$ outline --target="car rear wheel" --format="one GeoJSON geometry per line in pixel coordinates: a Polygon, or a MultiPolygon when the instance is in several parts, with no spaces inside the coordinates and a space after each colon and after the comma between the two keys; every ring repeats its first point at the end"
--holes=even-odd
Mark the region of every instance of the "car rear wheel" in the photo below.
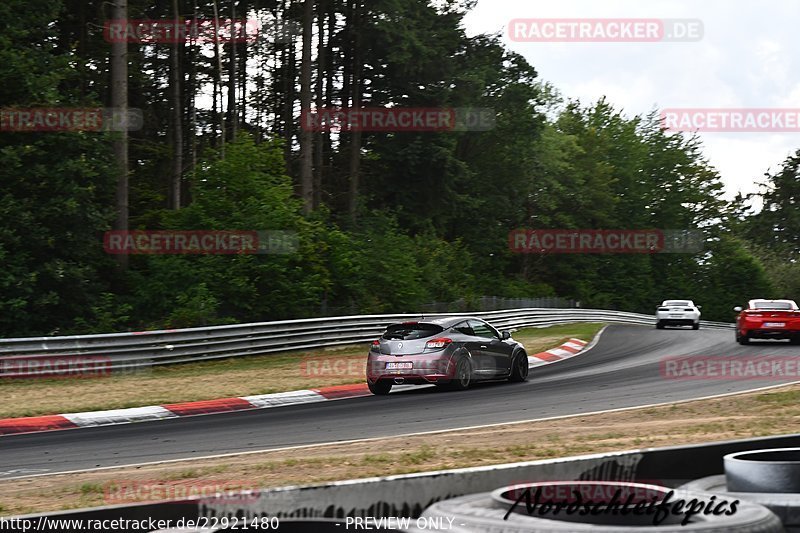
{"type": "Polygon", "coordinates": [[[656,324],[656,328],[659,329],[664,329],[664,324],[659,320],[657,320],[656,324]]]}
{"type": "Polygon", "coordinates": [[[790,344],[795,345],[800,345],[800,336],[795,336],[790,338],[790,344]]]}
{"type": "Polygon", "coordinates": [[[741,335],[737,329],[736,336],[736,341],[741,345],[748,345],[749,343],[749,338],[745,335],[741,335]]]}
{"type": "Polygon", "coordinates": [[[529,370],[528,359],[527,355],[524,351],[520,350],[514,356],[512,360],[512,368],[509,380],[511,382],[522,382],[527,381],[529,370]]]}
{"type": "Polygon", "coordinates": [[[700,328],[700,324],[699,322],[692,324],[692,329],[695,330],[699,330],[700,328]]]}
{"type": "Polygon", "coordinates": [[[466,390],[470,386],[472,379],[472,371],[470,362],[467,359],[463,358],[458,361],[455,372],[454,378],[446,385],[449,390],[466,390]]]}
{"type": "Polygon", "coordinates": [[[388,395],[392,388],[392,382],[388,380],[379,380],[374,383],[367,382],[368,387],[371,393],[375,395],[388,395]]]}

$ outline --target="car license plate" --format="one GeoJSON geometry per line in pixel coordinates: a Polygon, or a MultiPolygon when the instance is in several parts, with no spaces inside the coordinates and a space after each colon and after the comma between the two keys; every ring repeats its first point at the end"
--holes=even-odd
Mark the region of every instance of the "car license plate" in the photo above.
{"type": "Polygon", "coordinates": [[[387,362],[385,369],[393,369],[395,370],[400,369],[409,369],[413,368],[413,363],[409,362],[387,362]]]}
{"type": "Polygon", "coordinates": [[[781,322],[766,322],[762,326],[770,328],[768,327],[780,328],[785,326],[785,323],[781,322]]]}

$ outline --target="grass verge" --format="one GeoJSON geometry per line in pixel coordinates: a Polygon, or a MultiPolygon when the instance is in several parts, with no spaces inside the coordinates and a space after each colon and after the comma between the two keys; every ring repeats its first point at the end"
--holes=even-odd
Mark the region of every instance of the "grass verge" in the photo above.
{"type": "MultiPolygon", "coordinates": [[[[203,362],[153,367],[146,372],[129,375],[112,375],[107,377],[62,379],[13,379],[0,380],[0,395],[4,399],[0,406],[0,418],[6,418],[112,409],[272,393],[363,382],[363,367],[367,349],[364,344],[341,347],[278,353],[203,362]],[[341,364],[311,367],[305,364],[311,358],[328,358],[341,364]],[[308,371],[318,367],[320,371],[308,371]]],[[[525,345],[530,355],[555,346],[572,337],[590,340],[602,326],[601,324],[570,324],[546,328],[528,328],[515,332],[514,337],[525,345]]]]}

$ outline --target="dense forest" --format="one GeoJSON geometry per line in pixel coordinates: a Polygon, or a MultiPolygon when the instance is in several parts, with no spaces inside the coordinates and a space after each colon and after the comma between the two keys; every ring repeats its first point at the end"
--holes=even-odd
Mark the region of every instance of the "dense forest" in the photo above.
{"type": "Polygon", "coordinates": [[[504,46],[500,35],[467,36],[461,21],[475,0],[6,0],[0,3],[0,105],[4,108],[128,108],[141,110],[143,124],[132,131],[0,131],[0,333],[4,336],[106,332],[305,317],[336,313],[408,312],[427,302],[475,298],[482,295],[513,297],[559,296],[579,300],[583,306],[650,313],[662,298],[690,297],[703,306],[705,318],[731,321],[732,307],[752,297],[800,297],[800,265],[795,261],[800,245],[800,150],[771,175],[752,177],[763,185],[760,195],[725,201],[720,176],[704,157],[698,137],[663,131],[656,113],[629,117],[604,98],[592,103],[574,101],[537,76],[536,67],[504,46]],[[518,228],[697,229],[705,234],[705,249],[698,253],[618,254],[517,254],[508,249],[508,232],[518,228]],[[115,255],[104,252],[103,236],[108,230],[285,230],[296,232],[299,244],[293,253],[249,255],[115,255]],[[495,127],[481,131],[313,131],[300,127],[301,112],[314,108],[487,108],[494,111],[495,127]],[[256,39],[186,39],[172,43],[109,40],[109,19],[212,20],[215,28],[243,18],[263,23],[256,39]]]}

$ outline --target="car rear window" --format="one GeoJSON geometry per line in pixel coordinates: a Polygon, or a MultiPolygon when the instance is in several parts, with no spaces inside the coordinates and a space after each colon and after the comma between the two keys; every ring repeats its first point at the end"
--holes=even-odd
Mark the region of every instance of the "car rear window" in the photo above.
{"type": "Polygon", "coordinates": [[[792,305],[788,302],[754,302],[754,309],[764,309],[785,310],[789,310],[793,309],[792,305]]]}
{"type": "Polygon", "coordinates": [[[662,305],[671,306],[688,306],[690,302],[686,301],[667,301],[662,305]]]}
{"type": "Polygon", "coordinates": [[[436,324],[426,323],[403,323],[399,324],[394,324],[389,326],[383,335],[383,339],[391,339],[410,340],[430,337],[442,332],[444,328],[436,324]]]}

